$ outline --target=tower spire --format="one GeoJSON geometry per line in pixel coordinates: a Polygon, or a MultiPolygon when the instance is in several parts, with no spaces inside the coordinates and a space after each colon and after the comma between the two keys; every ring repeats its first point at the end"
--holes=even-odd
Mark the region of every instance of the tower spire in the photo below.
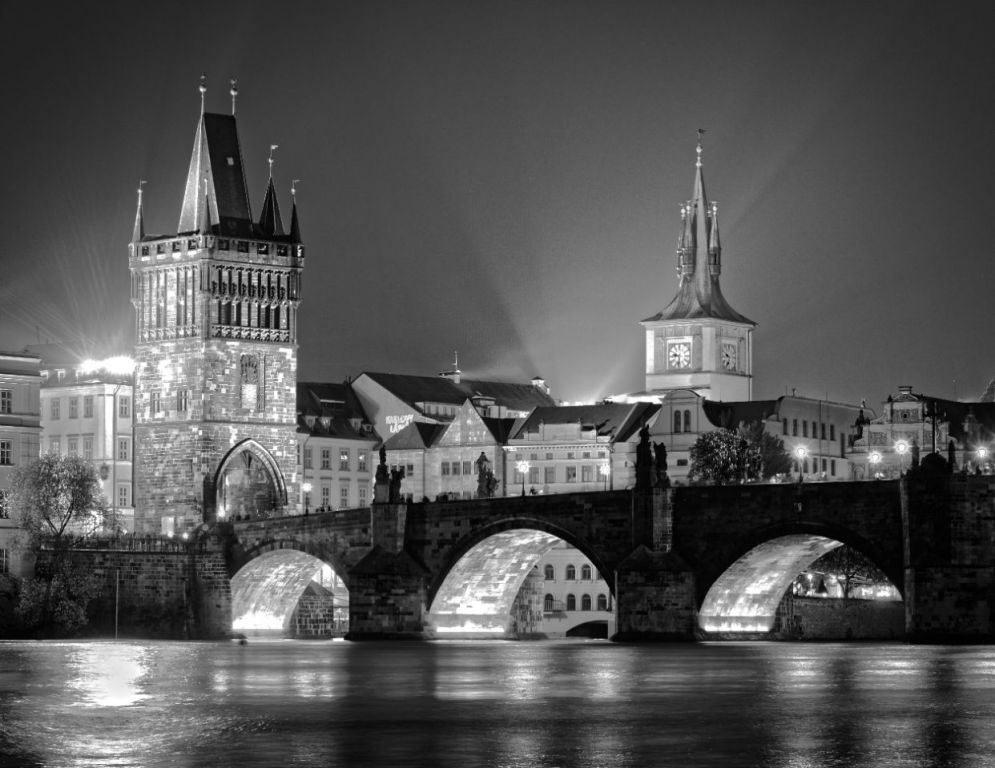
{"type": "Polygon", "coordinates": [[[205,112],[205,96],[207,88],[206,83],[206,75],[202,74],[200,78],[199,90],[200,94],[200,112],[202,116],[205,112]]]}
{"type": "Polygon", "coordinates": [[[233,78],[230,81],[230,93],[232,102],[231,113],[234,117],[236,113],[236,100],[238,91],[237,86],[237,79],[233,78]]]}
{"type": "Polygon", "coordinates": [[[292,204],[292,217],[290,231],[289,235],[292,242],[297,243],[301,243],[302,241],[298,217],[298,213],[296,203],[296,186],[300,180],[294,179],[291,186],[292,204]]]}
{"type": "Polygon", "coordinates": [[[283,236],[282,220],[279,209],[272,175],[274,158],[274,151],[278,148],[278,144],[271,144],[268,161],[269,169],[269,177],[260,216],[259,227],[266,236],[283,236]]]}
{"type": "Polygon", "coordinates": [[[210,235],[212,230],[211,221],[210,200],[207,179],[205,176],[204,183],[204,202],[201,213],[198,230],[200,235],[210,235]]]}
{"type": "Polygon", "coordinates": [[[134,242],[138,242],[144,239],[145,233],[144,227],[142,198],[143,194],[143,187],[147,182],[141,179],[137,191],[137,208],[132,240],[134,242]]]}

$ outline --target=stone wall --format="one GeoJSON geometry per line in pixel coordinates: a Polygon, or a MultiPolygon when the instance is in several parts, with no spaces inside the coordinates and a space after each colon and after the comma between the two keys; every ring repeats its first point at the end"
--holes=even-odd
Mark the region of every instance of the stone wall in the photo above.
{"type": "Polygon", "coordinates": [[[819,598],[804,598],[787,595],[778,612],[780,623],[779,635],[789,640],[902,640],[905,636],[905,609],[902,601],[850,600],[819,598]]]}
{"type": "Polygon", "coordinates": [[[342,608],[336,610],[334,593],[312,582],[301,597],[290,621],[290,632],[292,637],[302,639],[318,639],[344,636],[348,629],[348,609],[342,608]]]}
{"type": "Polygon", "coordinates": [[[79,551],[75,556],[101,585],[100,595],[89,606],[90,631],[101,636],[114,636],[116,623],[118,636],[158,639],[202,639],[228,637],[231,632],[231,604],[230,585],[223,555],[219,547],[186,546],[169,542],[148,543],[148,549],[90,549],[79,551]]]}

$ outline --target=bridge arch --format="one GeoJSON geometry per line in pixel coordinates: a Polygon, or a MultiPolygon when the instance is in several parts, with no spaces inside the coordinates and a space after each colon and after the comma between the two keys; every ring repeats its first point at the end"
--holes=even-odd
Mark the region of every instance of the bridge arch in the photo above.
{"type": "Polygon", "coordinates": [[[232,612],[232,628],[234,632],[255,633],[274,633],[283,636],[326,636],[346,630],[348,611],[348,590],[343,580],[344,574],[293,541],[272,541],[255,549],[231,578],[232,612]],[[309,612],[309,616],[302,618],[302,612],[309,612]]]}
{"type": "MultiPolygon", "coordinates": [[[[427,616],[428,634],[442,637],[450,633],[504,637],[511,631],[526,635],[544,609],[543,574],[539,572],[538,565],[543,556],[559,542],[564,542],[580,551],[604,577],[611,573],[605,570],[604,560],[596,550],[569,530],[552,522],[529,517],[512,517],[483,526],[459,540],[451,549],[448,561],[433,577],[427,596],[427,616]]],[[[613,592],[612,579],[604,578],[607,588],[613,592]]]]}
{"type": "Polygon", "coordinates": [[[904,598],[904,582],[901,563],[859,534],[843,526],[827,523],[795,522],[777,524],[757,529],[727,550],[725,558],[716,560],[709,569],[699,575],[698,588],[699,625],[705,632],[766,632],[772,630],[777,609],[794,580],[815,561],[840,546],[847,545],[863,554],[880,568],[904,598]]]}
{"type": "Polygon", "coordinates": [[[287,493],[285,480],[277,462],[271,453],[256,440],[249,438],[236,443],[222,459],[214,476],[215,506],[218,517],[232,519],[240,515],[270,511],[287,507],[287,493]]]}

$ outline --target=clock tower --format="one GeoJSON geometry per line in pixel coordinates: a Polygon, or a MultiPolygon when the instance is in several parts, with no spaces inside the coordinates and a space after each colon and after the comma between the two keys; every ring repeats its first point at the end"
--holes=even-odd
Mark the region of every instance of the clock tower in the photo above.
{"type": "Polygon", "coordinates": [[[216,519],[289,513],[297,500],[296,453],[297,310],[301,296],[304,255],[295,200],[288,234],[284,232],[272,176],[273,146],[270,150],[270,175],[259,221],[252,219],[235,119],[235,84],[233,80],[231,115],[204,112],[205,84],[201,83],[201,107],[176,234],[146,235],[140,190],[129,261],[136,314],[134,441],[136,530],[141,533],[176,533],[216,519]]]}
{"type": "Polygon", "coordinates": [[[651,393],[677,389],[690,389],[711,400],[744,401],[752,399],[752,332],[757,324],[732,309],[720,290],[721,250],[716,204],[708,202],[703,181],[701,135],[699,131],[694,189],[692,197],[681,209],[681,228],[676,253],[676,266],[679,282],[677,294],[665,308],[642,322],[646,333],[646,390],[651,393]]]}

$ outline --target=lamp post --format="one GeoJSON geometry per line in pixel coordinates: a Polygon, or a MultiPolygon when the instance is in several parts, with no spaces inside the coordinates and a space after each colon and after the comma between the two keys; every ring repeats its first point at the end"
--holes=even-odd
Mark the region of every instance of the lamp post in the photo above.
{"type": "Polygon", "coordinates": [[[979,446],[977,449],[978,463],[978,468],[981,473],[985,473],[985,466],[987,454],[987,448],[983,446],[979,446]]]}
{"type": "Polygon", "coordinates": [[[881,461],[882,458],[880,453],[876,451],[870,453],[868,459],[871,466],[870,476],[871,475],[870,479],[877,479],[877,466],[881,461]]]}
{"type": "Polygon", "coordinates": [[[604,490],[607,491],[607,485],[608,479],[610,472],[610,465],[607,461],[599,464],[599,473],[602,477],[604,482],[604,490]]]}
{"type": "Polygon", "coordinates": [[[903,473],[904,457],[905,453],[908,451],[909,447],[908,443],[904,440],[899,440],[894,444],[895,451],[899,454],[900,468],[899,476],[901,477],[903,473]]]}
{"type": "Polygon", "coordinates": [[[530,468],[530,461],[522,459],[515,462],[516,470],[522,475],[522,496],[525,497],[525,486],[526,476],[530,468]]]}
{"type": "Polygon", "coordinates": [[[309,507],[310,493],[312,489],[312,484],[306,480],[302,485],[302,490],[304,494],[305,515],[309,515],[309,507]]]}
{"type": "Polygon", "coordinates": [[[803,463],[809,453],[806,447],[802,445],[799,445],[794,448],[794,453],[797,462],[798,476],[798,481],[800,485],[803,481],[803,463]]]}

